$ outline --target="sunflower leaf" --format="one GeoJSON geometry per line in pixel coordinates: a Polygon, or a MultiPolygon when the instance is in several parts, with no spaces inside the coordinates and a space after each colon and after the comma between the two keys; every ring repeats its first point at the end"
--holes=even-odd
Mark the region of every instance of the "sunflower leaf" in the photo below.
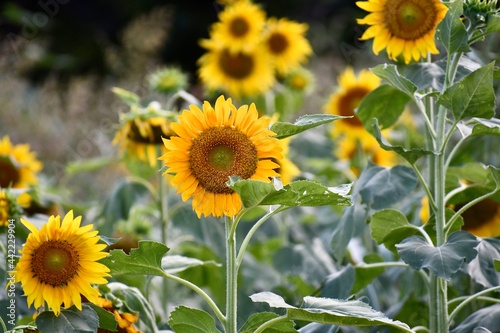
{"type": "Polygon", "coordinates": [[[460,21],[460,16],[463,12],[463,0],[454,1],[443,3],[448,7],[448,11],[444,19],[438,24],[436,36],[440,40],[447,51],[450,54],[457,52],[466,52],[470,51],[468,44],[468,36],[464,24],[460,21]]]}
{"type": "Polygon", "coordinates": [[[408,331],[409,327],[404,323],[390,319],[380,312],[375,310],[365,303],[358,300],[348,301],[335,299],[306,296],[300,309],[286,303],[282,297],[270,292],[261,292],[250,296],[253,302],[264,302],[269,304],[269,306],[276,308],[286,309],[288,318],[296,320],[336,325],[363,326],[388,325],[403,330],[408,331]]]}
{"type": "Polygon", "coordinates": [[[396,247],[394,246],[406,238],[412,236],[417,233],[418,229],[417,227],[409,223],[405,215],[396,210],[386,209],[387,210],[382,210],[375,213],[371,216],[370,227],[370,231],[373,238],[378,244],[384,244],[390,251],[396,252],[396,247]]]}
{"type": "Polygon", "coordinates": [[[398,71],[397,66],[393,65],[383,64],[375,67],[371,69],[372,72],[382,79],[388,82],[392,86],[397,89],[403,92],[411,98],[413,98],[415,92],[418,88],[411,81],[404,77],[400,75],[398,71]]]}
{"type": "Polygon", "coordinates": [[[351,204],[350,197],[348,194],[351,188],[352,184],[346,184],[335,187],[327,187],[315,182],[303,180],[293,182],[278,190],[272,182],[265,182],[254,180],[244,180],[239,177],[231,177],[227,184],[228,186],[239,194],[245,208],[250,208],[262,205],[279,205],[287,207],[304,206],[312,206],[335,205],[347,206],[351,204]]]}
{"type": "Polygon", "coordinates": [[[62,309],[58,317],[51,311],[45,311],[38,315],[36,319],[36,323],[38,330],[42,333],[64,332],[67,333],[87,333],[96,332],[98,328],[99,319],[97,314],[91,307],[86,304],[82,304],[82,310],[80,311],[74,306],[68,309],[62,309]]]}
{"type": "MultiPolygon", "coordinates": [[[[261,313],[256,313],[250,316],[243,326],[241,328],[238,333],[253,333],[259,327],[263,324],[269,321],[278,317],[278,315],[274,313],[268,312],[259,312],[261,313]]],[[[291,320],[283,320],[265,329],[264,333],[294,333],[299,331],[294,329],[294,322],[291,320]]]]}
{"type": "Polygon", "coordinates": [[[361,120],[366,129],[371,133],[373,133],[373,127],[371,126],[374,118],[379,119],[382,128],[387,128],[393,125],[397,120],[404,110],[406,104],[410,101],[410,97],[406,93],[387,84],[383,84],[372,91],[365,96],[358,107],[356,113],[357,117],[361,120]]]}
{"type": "Polygon", "coordinates": [[[178,306],[171,314],[168,324],[176,333],[220,333],[220,331],[216,328],[214,319],[207,312],[200,310],[183,306],[178,306]]]}
{"type": "Polygon", "coordinates": [[[434,154],[432,151],[426,150],[421,148],[417,148],[407,149],[401,146],[391,146],[383,136],[379,128],[378,119],[373,119],[372,132],[382,149],[389,151],[393,151],[407,160],[410,164],[414,164],[417,160],[424,156],[434,154]]]}
{"type": "Polygon", "coordinates": [[[271,126],[270,130],[276,133],[276,138],[281,139],[295,135],[320,125],[326,124],[335,120],[347,118],[352,118],[352,116],[340,116],[334,115],[316,114],[311,115],[305,115],[297,119],[294,123],[282,122],[276,122],[271,126]]]}
{"type": "Polygon", "coordinates": [[[187,257],[178,255],[171,255],[163,257],[162,262],[162,267],[164,271],[170,274],[181,272],[189,268],[204,265],[210,265],[221,266],[221,265],[212,260],[208,261],[204,261],[194,258],[187,257]]]}
{"type": "Polygon", "coordinates": [[[169,249],[167,246],[161,243],[153,241],[139,241],[139,247],[131,250],[130,255],[128,255],[122,250],[111,250],[110,255],[100,260],[100,262],[107,266],[111,271],[111,275],[120,275],[124,274],[133,275],[150,275],[163,276],[164,274],[161,264],[162,259],[169,249]]]}
{"type": "Polygon", "coordinates": [[[471,117],[492,118],[494,114],[495,106],[495,93],[493,87],[493,75],[494,61],[489,64],[479,68],[463,78],[463,79],[449,87],[437,100],[438,104],[442,105],[450,110],[453,114],[456,121],[471,117]]]}
{"type": "Polygon", "coordinates": [[[117,321],[115,317],[112,313],[108,311],[103,308],[91,303],[87,304],[95,311],[98,316],[99,324],[99,328],[106,330],[115,331],[117,325],[117,321]]]}
{"type": "Polygon", "coordinates": [[[413,268],[419,270],[423,268],[427,268],[432,272],[443,279],[450,280],[458,270],[462,267],[464,263],[470,263],[477,255],[477,251],[475,248],[479,243],[476,237],[469,233],[464,231],[457,231],[452,233],[445,244],[439,247],[435,247],[429,244],[426,240],[419,236],[412,236],[406,239],[402,243],[395,245],[403,261],[413,268]]]}

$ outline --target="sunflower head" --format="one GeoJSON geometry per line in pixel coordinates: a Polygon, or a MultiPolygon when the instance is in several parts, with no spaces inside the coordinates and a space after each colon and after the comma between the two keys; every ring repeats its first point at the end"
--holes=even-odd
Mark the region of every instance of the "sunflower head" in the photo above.
{"type": "MultiPolygon", "coordinates": [[[[500,203],[490,199],[486,199],[481,201],[464,211],[462,215],[464,222],[462,229],[471,233],[478,237],[496,237],[500,236],[500,203]]],[[[454,210],[457,211],[463,207],[465,203],[454,205],[454,210]]]]}
{"type": "Polygon", "coordinates": [[[142,161],[148,162],[151,167],[155,167],[157,163],[158,150],[163,148],[162,138],[168,138],[173,134],[171,123],[173,116],[169,113],[161,109],[160,105],[156,102],[151,102],[147,108],[132,107],[130,113],[122,114],[120,119],[121,127],[116,134],[112,144],[119,144],[120,150],[122,154],[127,153],[137,158],[142,161]]]}
{"type": "Polygon", "coordinates": [[[312,49],[308,41],[305,36],[308,26],[304,24],[296,22],[283,18],[282,19],[270,18],[267,22],[267,28],[264,37],[264,42],[270,54],[278,73],[284,75],[296,68],[307,60],[309,55],[312,53],[312,49]]]}
{"type": "Polygon", "coordinates": [[[298,67],[287,74],[284,79],[284,84],[292,90],[294,91],[307,93],[314,89],[314,77],[310,70],[303,67],[298,67]]]}
{"type": "Polygon", "coordinates": [[[347,67],[338,77],[338,89],[331,94],[327,103],[323,109],[328,113],[343,116],[353,116],[353,118],[341,119],[336,121],[334,125],[333,134],[335,136],[342,134],[348,134],[351,136],[365,136],[367,133],[358,117],[355,115],[355,111],[365,96],[373,90],[378,87],[381,81],[379,77],[367,70],[361,70],[357,76],[351,67],[347,67]]]}
{"type": "Polygon", "coordinates": [[[246,105],[236,108],[231,99],[226,99],[221,95],[213,106],[208,102],[204,102],[202,109],[195,105],[191,105],[189,110],[184,110],[179,118],[179,123],[171,125],[177,135],[163,141],[167,151],[161,158],[167,167],[166,173],[174,174],[172,184],[178,188],[177,192],[182,194],[182,200],[193,198],[193,207],[199,217],[212,215],[216,217],[225,216],[233,217],[241,210],[241,200],[237,193],[230,189],[226,184],[230,176],[238,176],[244,179],[254,179],[268,182],[272,178],[280,175],[274,170],[280,166],[271,160],[281,160],[282,156],[279,141],[274,137],[275,133],[267,129],[271,119],[267,117],[260,117],[254,104],[246,105]]]}
{"type": "Polygon", "coordinates": [[[184,89],[188,86],[188,78],[186,74],[180,69],[176,67],[169,67],[160,69],[148,76],[148,81],[149,85],[152,90],[168,94],[184,89]]]}
{"type": "Polygon", "coordinates": [[[35,308],[40,308],[45,302],[58,317],[62,305],[67,308],[75,305],[80,311],[82,307],[81,296],[96,304],[99,293],[92,285],[108,283],[105,277],[109,276],[109,269],[97,261],[108,255],[104,250],[107,245],[99,243],[98,231],[92,231],[93,225],[80,226],[81,217],[73,218],[73,212],[69,211],[61,222],[61,216],[51,216],[46,224],[39,230],[28,221],[21,219],[22,223],[29,229],[30,233],[20,253],[21,257],[16,267],[15,282],[21,282],[29,307],[33,304],[35,308]]]}
{"type": "Polygon", "coordinates": [[[217,44],[225,46],[230,54],[234,54],[240,52],[248,53],[254,49],[259,44],[264,26],[266,13],[257,5],[249,1],[238,1],[227,5],[219,15],[219,21],[213,25],[210,33],[212,38],[217,44]]]}
{"type": "Polygon", "coordinates": [[[225,47],[220,47],[213,39],[201,41],[201,45],[208,50],[199,60],[199,76],[203,84],[211,91],[221,90],[226,92],[235,97],[249,97],[259,95],[269,90],[275,82],[274,69],[268,52],[262,48],[258,48],[254,49],[250,52],[231,52],[229,48],[225,47]]]}
{"type": "Polygon", "coordinates": [[[281,160],[273,159],[273,163],[274,162],[280,166],[275,170],[279,175],[280,178],[283,185],[286,185],[292,182],[294,178],[300,175],[300,171],[296,165],[288,158],[289,152],[289,147],[291,138],[280,139],[279,141],[282,151],[283,158],[281,160]]]}
{"type": "Polygon", "coordinates": [[[10,189],[0,189],[0,230],[9,225],[9,219],[17,220],[22,214],[22,210],[21,205],[25,203],[24,200],[25,196],[23,194],[19,194],[16,199],[14,194],[11,193],[10,189]]]}
{"type": "Polygon", "coordinates": [[[385,48],[390,59],[396,60],[399,55],[403,55],[405,63],[409,63],[412,59],[417,61],[426,56],[428,52],[432,54],[438,54],[434,38],[437,26],[445,16],[448,8],[438,0],[369,0],[356,2],[357,6],[369,12],[367,16],[362,19],[358,19],[358,24],[365,24],[370,26],[364,33],[360,39],[365,40],[373,38],[373,52],[377,55],[385,48]]]}
{"type": "Polygon", "coordinates": [[[470,21],[471,26],[477,29],[484,28],[488,23],[488,21],[491,15],[498,14],[499,10],[497,7],[497,0],[465,0],[463,4],[464,12],[464,17],[470,21]]]}
{"type": "Polygon", "coordinates": [[[28,144],[24,144],[12,145],[9,136],[4,136],[0,141],[0,187],[5,188],[9,187],[16,188],[25,188],[37,184],[37,174],[42,168],[42,163],[36,159],[35,153],[30,151],[30,148],[28,144]]]}

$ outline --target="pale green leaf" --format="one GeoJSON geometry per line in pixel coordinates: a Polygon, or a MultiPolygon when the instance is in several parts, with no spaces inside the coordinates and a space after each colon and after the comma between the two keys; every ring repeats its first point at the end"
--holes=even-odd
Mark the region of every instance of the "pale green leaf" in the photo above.
{"type": "Polygon", "coordinates": [[[162,269],[166,272],[170,274],[178,273],[187,269],[193,267],[204,265],[209,265],[222,266],[214,261],[204,261],[194,258],[187,257],[179,255],[170,255],[163,257],[162,262],[162,269]]]}
{"type": "Polygon", "coordinates": [[[210,315],[204,311],[196,309],[183,306],[178,306],[171,314],[169,321],[169,326],[177,333],[220,333],[220,331],[216,328],[214,319],[210,315]]]}
{"type": "Polygon", "coordinates": [[[418,232],[418,228],[415,226],[409,223],[405,215],[396,210],[387,209],[376,212],[372,215],[369,226],[370,226],[371,235],[378,244],[384,244],[390,251],[396,252],[396,247],[394,246],[406,238],[412,236],[418,232]]]}
{"type": "Polygon", "coordinates": [[[349,118],[351,117],[333,115],[319,114],[315,114],[311,115],[305,115],[297,119],[294,123],[282,122],[277,122],[273,124],[270,129],[277,134],[275,138],[281,139],[295,135],[305,131],[309,129],[314,128],[320,125],[326,124],[339,119],[349,118]]]}
{"type": "Polygon", "coordinates": [[[411,81],[404,77],[399,74],[397,66],[393,65],[383,64],[371,69],[372,72],[387,82],[395,88],[403,92],[411,98],[413,98],[414,93],[416,92],[417,88],[411,81]]]}

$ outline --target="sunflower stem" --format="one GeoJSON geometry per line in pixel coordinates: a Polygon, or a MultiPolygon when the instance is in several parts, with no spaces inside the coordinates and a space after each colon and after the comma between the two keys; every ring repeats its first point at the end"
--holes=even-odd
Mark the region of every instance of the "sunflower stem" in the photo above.
{"type": "Polygon", "coordinates": [[[238,222],[236,220],[225,217],[226,243],[227,241],[226,248],[226,312],[225,333],[237,333],[237,286],[238,266],[236,258],[236,245],[235,228],[233,228],[233,224],[238,222]]]}
{"type": "MultiPolygon", "coordinates": [[[[167,209],[168,207],[168,195],[166,185],[166,181],[163,180],[162,172],[157,171],[158,179],[158,206],[160,217],[161,242],[166,245],[167,241],[168,215],[167,209]]],[[[168,285],[167,280],[163,280],[161,288],[162,288],[162,296],[161,298],[164,305],[165,315],[168,316],[168,308],[167,304],[168,300],[168,285]]],[[[161,156],[161,148],[158,148],[157,156],[161,156]]],[[[158,170],[161,170],[161,161],[158,161],[158,170]]]]}

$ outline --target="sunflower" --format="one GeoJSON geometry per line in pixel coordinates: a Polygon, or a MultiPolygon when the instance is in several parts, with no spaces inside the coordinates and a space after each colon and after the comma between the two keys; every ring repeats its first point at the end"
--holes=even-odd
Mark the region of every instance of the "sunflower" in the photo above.
{"type": "Polygon", "coordinates": [[[0,228],[8,225],[8,220],[11,216],[10,212],[12,203],[11,199],[8,197],[7,193],[2,190],[0,190],[0,228]]]}
{"type": "Polygon", "coordinates": [[[29,145],[27,144],[12,145],[9,136],[4,136],[0,141],[0,187],[5,188],[9,187],[16,188],[25,188],[37,184],[37,174],[42,168],[42,163],[36,159],[36,154],[30,151],[29,145]]]}
{"type": "Polygon", "coordinates": [[[199,72],[199,76],[203,84],[210,90],[222,90],[235,97],[252,96],[262,94],[271,88],[275,82],[274,69],[269,54],[262,48],[255,49],[254,52],[246,53],[243,52],[231,53],[227,47],[218,47],[213,40],[202,40],[201,45],[209,50],[198,60],[200,67],[199,72]]]}
{"type": "Polygon", "coordinates": [[[328,113],[343,116],[355,116],[352,118],[337,120],[334,125],[332,134],[335,136],[342,134],[348,135],[352,137],[367,136],[368,134],[360,120],[355,114],[355,110],[366,95],[379,86],[381,81],[379,77],[367,70],[361,70],[357,76],[351,67],[347,67],[338,77],[338,89],[330,95],[328,102],[324,106],[324,110],[328,113]]]}
{"type": "Polygon", "coordinates": [[[284,75],[296,68],[307,60],[312,51],[311,46],[308,41],[304,36],[308,28],[307,24],[302,24],[283,18],[282,19],[270,18],[267,23],[267,29],[265,33],[264,40],[265,45],[269,52],[278,73],[284,75]]]}
{"type": "Polygon", "coordinates": [[[8,226],[9,222],[9,219],[17,220],[21,215],[26,207],[30,205],[32,201],[31,197],[28,193],[24,192],[20,193],[14,193],[9,189],[0,189],[0,228],[3,227],[8,226]]]}
{"type": "Polygon", "coordinates": [[[31,231],[21,251],[21,257],[16,267],[15,281],[20,282],[27,298],[28,307],[34,304],[34,308],[40,308],[45,302],[54,312],[57,317],[60,313],[62,303],[67,308],[75,305],[80,311],[82,308],[81,296],[96,304],[99,293],[91,284],[107,284],[105,277],[109,276],[109,269],[97,261],[105,257],[107,253],[101,251],[106,248],[106,244],[98,244],[99,239],[98,231],[92,231],[93,225],[87,225],[80,228],[81,216],[73,218],[73,212],[71,211],[66,214],[61,224],[61,216],[51,216],[46,224],[39,230],[29,222],[23,219],[20,221],[31,231]]]}
{"type": "Polygon", "coordinates": [[[357,6],[371,13],[362,19],[356,20],[360,24],[371,25],[364,33],[360,39],[363,40],[374,38],[373,45],[373,52],[377,55],[385,48],[390,59],[396,60],[398,56],[402,54],[407,65],[413,58],[416,62],[422,57],[426,57],[427,53],[438,54],[434,38],[437,26],[445,16],[448,8],[438,0],[369,0],[356,2],[357,6]]]}
{"type": "Polygon", "coordinates": [[[142,161],[148,162],[151,167],[157,167],[158,148],[163,147],[162,142],[162,137],[170,137],[173,133],[171,127],[171,123],[166,117],[153,116],[155,117],[145,118],[137,117],[125,121],[120,129],[116,134],[112,144],[118,144],[122,153],[128,152],[142,161]]]}
{"type": "Polygon", "coordinates": [[[274,170],[280,166],[271,160],[280,160],[282,157],[279,142],[275,137],[275,133],[267,129],[271,119],[267,117],[259,117],[258,112],[254,104],[244,105],[237,109],[230,98],[226,99],[220,95],[213,108],[209,102],[204,102],[202,110],[195,105],[191,105],[189,110],[184,110],[179,118],[179,123],[171,125],[177,135],[163,141],[167,151],[160,159],[164,161],[168,169],[164,172],[175,174],[172,180],[172,184],[178,187],[177,193],[182,193],[183,200],[193,197],[193,208],[199,217],[212,215],[216,217],[227,216],[232,217],[240,211],[242,203],[237,193],[226,186],[229,176],[238,176],[244,179],[253,179],[267,182],[272,177],[279,177],[278,173],[274,170]]]}
{"type": "MultiPolygon", "coordinates": [[[[134,325],[138,320],[138,314],[134,314],[127,312],[121,310],[116,308],[112,301],[98,296],[97,305],[107,311],[114,315],[118,325],[117,330],[112,332],[123,333],[141,333],[141,331],[137,330],[134,325]]],[[[111,333],[112,331],[107,330],[99,328],[97,333],[111,333]]]]}
{"type": "Polygon", "coordinates": [[[247,53],[252,52],[255,47],[260,43],[262,33],[265,23],[266,13],[257,5],[249,1],[239,1],[228,5],[219,15],[219,21],[213,25],[210,34],[212,40],[216,41],[217,44],[225,46],[230,54],[236,54],[240,52],[247,53]]]}
{"type": "Polygon", "coordinates": [[[292,91],[299,92],[308,93],[313,90],[314,86],[314,77],[311,71],[303,67],[297,67],[285,76],[284,81],[285,86],[289,87],[292,91]]]}
{"type": "MultiPolygon", "coordinates": [[[[500,203],[490,199],[485,199],[475,204],[466,210],[461,215],[464,221],[464,225],[462,226],[462,230],[465,230],[473,234],[478,237],[500,237],[500,203]]],[[[421,201],[422,205],[419,215],[423,223],[427,223],[430,217],[428,200],[428,196],[424,196],[421,201]]],[[[461,203],[459,204],[455,204],[450,206],[453,210],[457,211],[463,207],[466,203],[461,203]]]]}

